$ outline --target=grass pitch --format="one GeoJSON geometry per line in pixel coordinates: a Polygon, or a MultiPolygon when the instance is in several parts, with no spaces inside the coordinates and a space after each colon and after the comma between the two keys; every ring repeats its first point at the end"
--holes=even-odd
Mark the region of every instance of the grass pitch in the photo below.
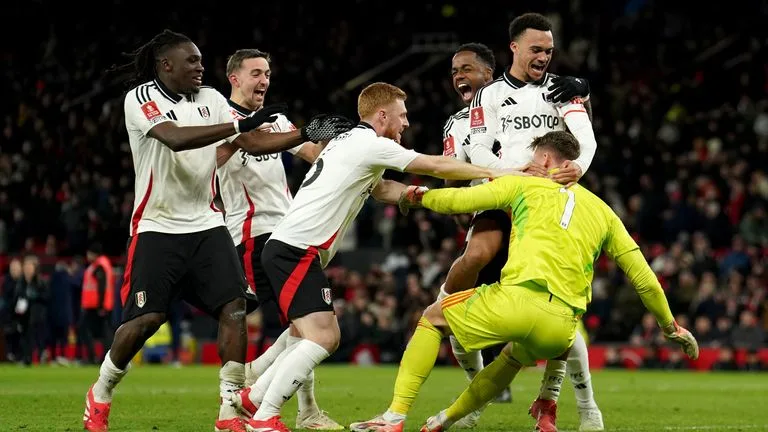
{"type": "MultiPolygon", "coordinates": [[[[768,431],[768,373],[719,373],[620,371],[594,371],[592,376],[597,399],[604,416],[607,431],[768,431]]],[[[217,368],[196,366],[177,369],[164,366],[142,365],[131,370],[117,389],[111,414],[110,431],[211,431],[218,408],[217,368]]],[[[3,365],[0,369],[0,431],[81,431],[85,392],[98,375],[97,367],[72,368],[48,367],[25,368],[3,365]]],[[[316,372],[315,390],[320,407],[342,424],[368,419],[386,409],[390,401],[396,367],[321,366],[316,372]]],[[[531,369],[521,372],[512,387],[514,400],[512,404],[492,404],[484,414],[476,431],[532,431],[534,422],[527,414],[527,409],[538,390],[541,370],[531,369]]],[[[417,431],[426,418],[443,408],[461,392],[467,382],[459,368],[436,368],[428,379],[409,416],[406,431],[417,431]]],[[[571,383],[565,382],[559,404],[558,425],[561,431],[578,431],[578,419],[571,383]]],[[[295,424],[296,403],[294,397],[283,409],[283,418],[291,429],[295,424]]]]}

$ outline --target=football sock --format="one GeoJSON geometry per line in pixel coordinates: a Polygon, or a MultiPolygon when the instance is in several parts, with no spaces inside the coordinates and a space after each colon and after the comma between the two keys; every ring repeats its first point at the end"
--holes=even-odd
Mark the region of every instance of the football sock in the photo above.
{"type": "Polygon", "coordinates": [[[434,366],[439,350],[443,334],[423,316],[419,321],[415,331],[403,355],[395,383],[393,399],[389,408],[390,412],[406,416],[421,386],[428,376],[434,366]]]}

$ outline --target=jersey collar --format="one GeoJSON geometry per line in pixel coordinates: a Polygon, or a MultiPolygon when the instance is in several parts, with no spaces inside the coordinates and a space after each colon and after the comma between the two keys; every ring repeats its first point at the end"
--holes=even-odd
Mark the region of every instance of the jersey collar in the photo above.
{"type": "Polygon", "coordinates": [[[369,129],[375,131],[374,127],[368,123],[363,121],[362,121],[358,123],[357,127],[365,129],[369,129]]]}
{"type": "Polygon", "coordinates": [[[236,103],[230,99],[228,99],[228,103],[231,108],[233,108],[236,112],[244,117],[246,117],[250,116],[253,112],[253,110],[251,110],[240,105],[236,103]]]}
{"type": "Polygon", "coordinates": [[[154,81],[160,93],[167,99],[174,103],[178,103],[182,100],[182,96],[172,91],[159,79],[155,79],[154,81]]]}
{"type": "MultiPolygon", "coordinates": [[[[513,76],[509,73],[509,67],[504,72],[503,77],[504,81],[511,86],[516,89],[521,88],[527,85],[528,83],[517,78],[513,76]]],[[[536,81],[530,82],[530,84],[540,86],[546,81],[548,77],[548,73],[545,73],[542,78],[536,81]]]]}

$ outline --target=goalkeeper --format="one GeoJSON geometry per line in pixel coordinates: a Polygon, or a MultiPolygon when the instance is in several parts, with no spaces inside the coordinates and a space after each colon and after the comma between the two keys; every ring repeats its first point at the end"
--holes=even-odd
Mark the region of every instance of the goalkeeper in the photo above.
{"type": "MultiPolygon", "coordinates": [[[[594,262],[602,250],[617,263],[628,276],[647,309],[653,314],[667,339],[679,344],[690,358],[698,358],[698,345],[693,336],[675,322],[658,280],[618,217],[602,200],[578,184],[567,189],[547,178],[524,176],[505,176],[488,183],[469,188],[451,188],[427,191],[423,188],[409,187],[401,198],[401,208],[424,207],[440,213],[457,214],[494,209],[503,209],[511,212],[513,224],[508,260],[502,271],[500,282],[453,294],[427,307],[403,356],[395,385],[393,400],[387,412],[367,422],[351,424],[352,431],[402,431],[406,416],[421,386],[433,367],[443,337],[452,333],[466,350],[478,350],[500,343],[509,342],[499,357],[477,375],[453,405],[430,418],[421,430],[427,432],[446,430],[456,421],[487,403],[512,381],[520,369],[539,360],[557,358],[567,352],[574,339],[578,321],[590,302],[594,262]]],[[[556,131],[535,139],[530,146],[534,153],[534,162],[543,166],[551,175],[565,160],[575,160],[579,155],[578,141],[568,132],[556,131]]]]}

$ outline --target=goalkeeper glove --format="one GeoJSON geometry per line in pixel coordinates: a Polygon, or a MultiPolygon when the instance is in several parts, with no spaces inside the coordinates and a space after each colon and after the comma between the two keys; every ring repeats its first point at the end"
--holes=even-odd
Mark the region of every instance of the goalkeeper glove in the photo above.
{"type": "Polygon", "coordinates": [[[321,114],[312,118],[309,123],[300,130],[302,137],[305,141],[317,142],[330,140],[341,134],[350,130],[355,127],[355,123],[351,120],[341,115],[321,114]]]}
{"type": "Polygon", "coordinates": [[[410,185],[405,188],[398,199],[398,206],[401,214],[406,215],[408,214],[410,208],[422,208],[421,202],[424,194],[429,190],[427,187],[410,185]]]}
{"type": "Polygon", "coordinates": [[[559,76],[551,80],[552,84],[546,89],[550,92],[546,97],[548,101],[555,103],[565,103],[576,97],[587,98],[590,92],[589,84],[586,79],[567,76],[563,77],[559,76]]]}
{"type": "Polygon", "coordinates": [[[699,349],[697,341],[691,333],[686,329],[680,326],[675,322],[662,329],[664,337],[668,340],[679,344],[686,355],[693,360],[697,359],[699,355],[699,349]]]}
{"type": "Polygon", "coordinates": [[[274,123],[277,119],[277,114],[287,111],[287,105],[283,104],[276,104],[274,105],[266,106],[250,115],[250,116],[243,119],[234,121],[235,129],[237,133],[244,133],[256,129],[265,123],[274,123]]]}

